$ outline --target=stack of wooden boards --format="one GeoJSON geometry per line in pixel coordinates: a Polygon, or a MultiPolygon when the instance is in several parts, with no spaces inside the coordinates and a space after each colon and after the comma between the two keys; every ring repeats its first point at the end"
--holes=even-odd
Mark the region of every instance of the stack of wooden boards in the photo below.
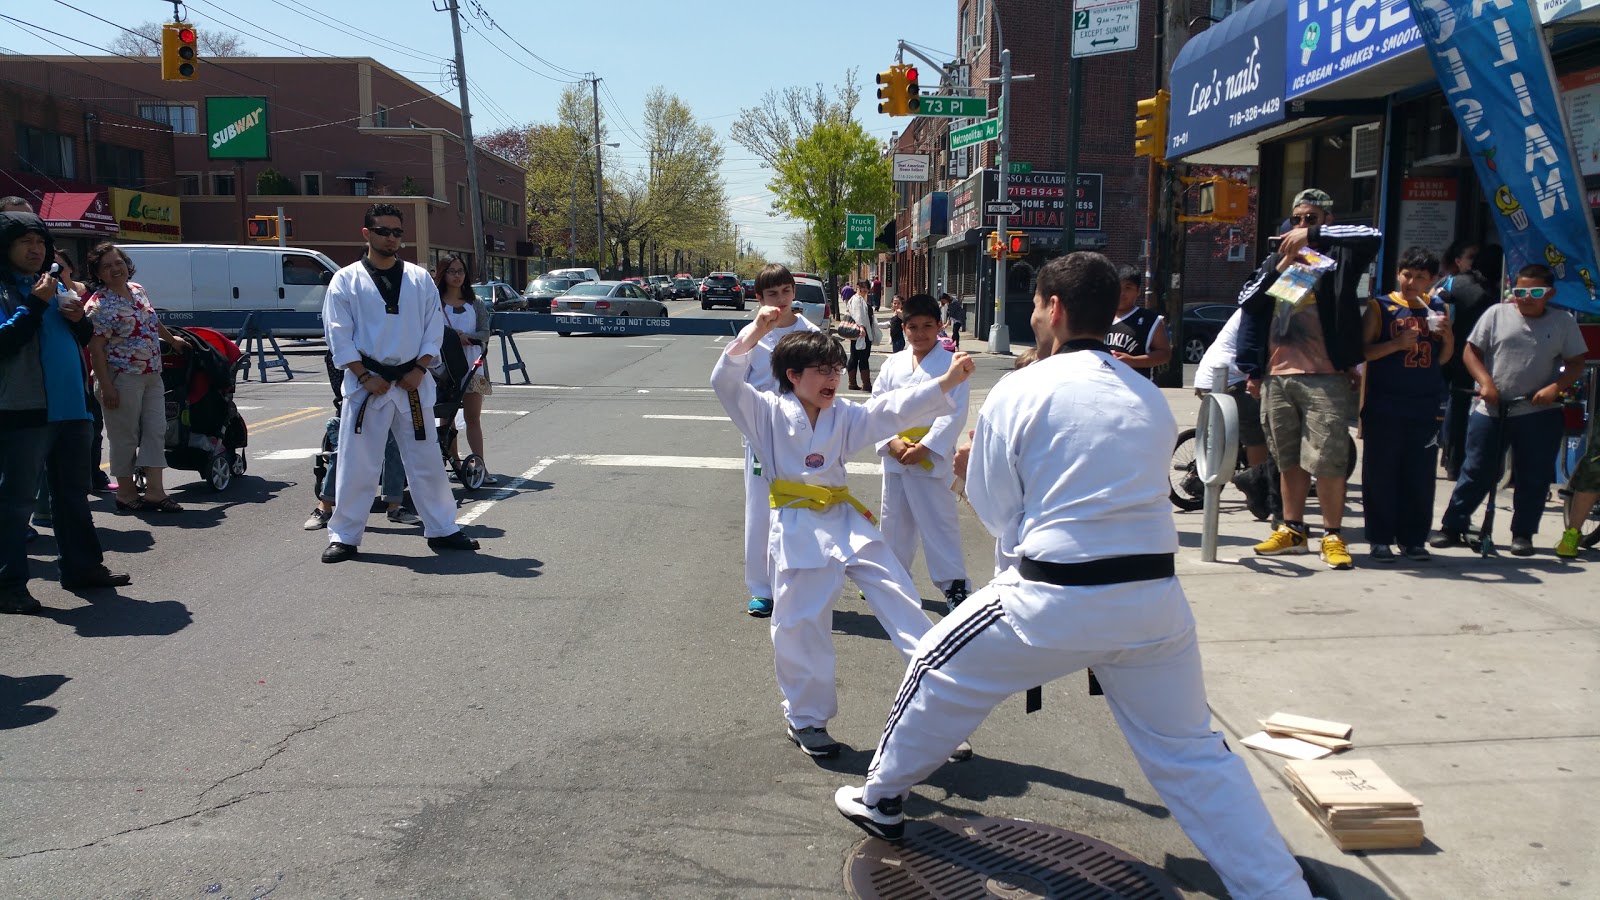
{"type": "Polygon", "coordinates": [[[1260,723],[1264,730],[1241,739],[1244,746],[1296,760],[1319,759],[1353,747],[1350,736],[1354,728],[1348,724],[1279,712],[1260,723]]]}
{"type": "Polygon", "coordinates": [[[1289,762],[1285,768],[1297,800],[1328,833],[1340,849],[1345,851],[1420,847],[1424,839],[1419,800],[1400,788],[1371,760],[1341,759],[1337,760],[1298,760],[1289,762]]]}

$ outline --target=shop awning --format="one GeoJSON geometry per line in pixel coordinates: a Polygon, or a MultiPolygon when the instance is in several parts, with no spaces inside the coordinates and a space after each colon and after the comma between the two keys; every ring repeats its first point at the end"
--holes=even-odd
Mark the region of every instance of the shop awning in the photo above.
{"type": "Polygon", "coordinates": [[[47,228],[53,232],[116,235],[119,231],[118,223],[111,213],[106,193],[47,192],[42,195],[39,213],[47,228]]]}
{"type": "Polygon", "coordinates": [[[1168,157],[1178,159],[1281,123],[1286,117],[1284,98],[1286,59],[1285,39],[1289,4],[1283,0],[1256,0],[1187,42],[1175,62],[1170,78],[1171,96],[1168,157]]]}

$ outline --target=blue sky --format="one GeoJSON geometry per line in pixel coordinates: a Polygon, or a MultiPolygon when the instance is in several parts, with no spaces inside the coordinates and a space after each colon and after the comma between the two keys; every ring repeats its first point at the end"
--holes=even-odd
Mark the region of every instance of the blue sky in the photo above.
{"type": "MultiPolygon", "coordinates": [[[[754,105],[768,90],[820,82],[831,88],[854,66],[865,85],[857,114],[876,138],[887,141],[897,121],[877,114],[873,75],[892,62],[897,38],[937,51],[928,55],[943,60],[955,52],[956,0],[873,2],[826,0],[775,3],[768,0],[610,0],[604,2],[555,3],[526,0],[461,0],[466,60],[477,132],[488,131],[516,122],[552,120],[566,74],[535,59],[477,18],[479,9],[526,48],[560,69],[602,77],[602,108],[619,149],[608,153],[608,164],[639,165],[646,157],[630,129],[640,122],[642,98],[655,84],[679,95],[700,118],[725,136],[727,191],[740,232],[768,256],[780,257],[782,236],[799,226],[768,215],[767,174],[747,151],[726,137],[740,109],[754,105]]],[[[434,12],[432,0],[195,0],[187,5],[189,20],[202,30],[213,24],[245,35],[247,48],[262,56],[330,54],[373,57],[430,89],[439,90],[445,64],[453,55],[448,13],[434,12]]],[[[171,18],[172,4],[163,0],[40,0],[27,4],[6,4],[6,14],[52,31],[58,43],[108,46],[117,29],[86,14],[130,24],[171,18]]],[[[6,53],[61,54],[38,35],[0,18],[0,46],[6,53]]],[[[78,46],[73,52],[96,56],[100,51],[78,46]]]]}

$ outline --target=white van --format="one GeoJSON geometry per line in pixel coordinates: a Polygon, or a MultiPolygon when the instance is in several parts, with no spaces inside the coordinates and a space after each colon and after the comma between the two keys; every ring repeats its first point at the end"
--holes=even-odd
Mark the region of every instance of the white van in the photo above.
{"type": "MultiPolygon", "coordinates": [[[[319,252],[297,248],[194,244],[119,244],[137,269],[133,279],[145,288],[157,310],[186,311],[290,310],[321,314],[326,286],[338,268],[331,259],[319,252]]],[[[282,337],[321,337],[321,327],[311,329],[279,332],[282,337]]]]}

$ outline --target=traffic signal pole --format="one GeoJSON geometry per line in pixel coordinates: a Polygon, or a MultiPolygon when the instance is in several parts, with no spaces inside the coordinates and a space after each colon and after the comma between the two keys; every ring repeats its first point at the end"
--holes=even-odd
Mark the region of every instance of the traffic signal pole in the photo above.
{"type": "Polygon", "coordinates": [[[1061,240],[1057,251],[1063,255],[1073,252],[1075,248],[1076,216],[1077,206],[1076,181],[1078,173],[1080,136],[1082,112],[1082,59],[1074,55],[1069,64],[1068,90],[1069,94],[1067,157],[1065,179],[1066,200],[1061,240]]]}
{"type": "Polygon", "coordinates": [[[469,198],[468,203],[478,281],[487,280],[488,271],[478,172],[470,113],[468,85],[464,67],[464,56],[459,17],[459,3],[455,0],[448,0],[454,41],[455,61],[455,72],[458,82],[462,121],[463,142],[468,179],[469,198]]]}
{"type": "MultiPolygon", "coordinates": [[[[1008,255],[1004,250],[1008,245],[1006,234],[1008,215],[1001,214],[996,217],[996,238],[1001,251],[997,252],[994,289],[995,309],[989,335],[989,352],[1007,355],[1010,351],[1008,326],[1005,320],[1005,302],[1008,255]]],[[[997,161],[997,202],[1008,201],[1009,119],[1008,110],[1011,76],[1010,50],[1002,49],[1000,55],[1001,74],[1000,79],[1001,89],[998,114],[999,126],[997,161]]]]}

